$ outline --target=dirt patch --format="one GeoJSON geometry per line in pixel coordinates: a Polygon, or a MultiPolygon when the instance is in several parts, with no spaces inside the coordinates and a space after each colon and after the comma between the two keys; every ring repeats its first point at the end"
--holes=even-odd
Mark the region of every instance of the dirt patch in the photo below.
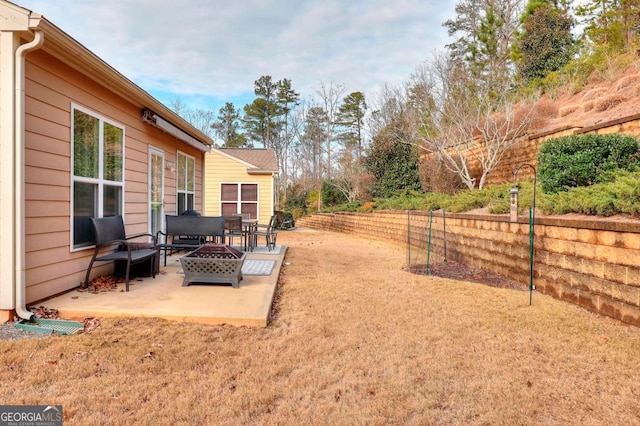
{"type": "MultiPolygon", "coordinates": [[[[474,267],[454,262],[449,262],[445,263],[434,263],[430,265],[430,275],[445,278],[477,283],[498,288],[505,288],[522,291],[528,290],[528,285],[517,282],[499,275],[490,273],[474,267]]],[[[413,274],[425,275],[425,265],[414,265],[409,269],[413,274]]]]}

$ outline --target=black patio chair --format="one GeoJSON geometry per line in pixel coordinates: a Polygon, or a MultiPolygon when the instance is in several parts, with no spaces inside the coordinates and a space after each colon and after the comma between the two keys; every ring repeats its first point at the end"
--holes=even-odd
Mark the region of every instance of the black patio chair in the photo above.
{"type": "Polygon", "coordinates": [[[84,288],[88,287],[91,270],[94,262],[98,261],[102,262],[107,261],[122,261],[126,262],[125,275],[125,289],[129,292],[129,278],[131,265],[147,261],[149,261],[150,267],[150,275],[155,279],[155,258],[158,254],[157,248],[139,248],[140,242],[136,243],[130,240],[142,237],[151,237],[154,247],[156,246],[156,242],[155,238],[152,234],[146,233],[126,237],[122,215],[99,218],[90,218],[94,234],[95,249],[85,277],[84,288]],[[115,250],[102,255],[98,256],[99,251],[108,247],[113,247],[115,250]]]}
{"type": "Polygon", "coordinates": [[[265,237],[266,245],[269,251],[275,248],[277,235],[276,224],[276,215],[272,215],[267,225],[261,224],[257,224],[252,232],[251,238],[252,238],[251,250],[253,251],[253,248],[257,246],[258,237],[265,237]]]}
{"type": "Polygon", "coordinates": [[[236,237],[240,239],[240,243],[242,243],[243,231],[242,216],[224,216],[225,218],[224,242],[232,246],[233,242],[236,237]]]}

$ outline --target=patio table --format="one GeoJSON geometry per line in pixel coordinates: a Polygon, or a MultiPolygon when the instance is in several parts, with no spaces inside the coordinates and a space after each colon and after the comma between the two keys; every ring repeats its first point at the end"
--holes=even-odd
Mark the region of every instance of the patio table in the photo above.
{"type": "Polygon", "coordinates": [[[255,229],[258,222],[257,219],[242,219],[242,225],[243,229],[242,231],[244,242],[244,251],[247,251],[249,249],[253,250],[253,244],[252,246],[253,240],[252,235],[255,229]]]}

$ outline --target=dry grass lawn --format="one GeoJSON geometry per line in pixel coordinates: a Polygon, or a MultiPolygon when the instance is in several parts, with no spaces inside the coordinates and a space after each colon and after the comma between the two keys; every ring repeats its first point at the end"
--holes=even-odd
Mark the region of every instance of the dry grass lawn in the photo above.
{"type": "Polygon", "coordinates": [[[131,318],[105,320],[93,334],[0,343],[0,403],[5,404],[63,404],[66,425],[131,424],[195,425],[214,424],[347,424],[568,425],[640,425],[640,331],[537,293],[529,307],[529,293],[412,274],[404,271],[405,247],[340,234],[302,230],[281,233],[277,241],[290,246],[281,278],[279,313],[266,329],[210,326],[131,318]]]}

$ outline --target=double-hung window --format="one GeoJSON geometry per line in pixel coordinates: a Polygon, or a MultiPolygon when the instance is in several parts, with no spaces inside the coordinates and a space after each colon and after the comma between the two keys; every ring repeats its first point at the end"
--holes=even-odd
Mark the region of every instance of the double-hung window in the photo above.
{"type": "Polygon", "coordinates": [[[72,242],[73,248],[80,248],[93,245],[93,236],[89,218],[119,215],[123,214],[124,168],[124,126],[109,121],[89,111],[73,106],[72,111],[72,193],[73,207],[72,242]]]}
{"type": "Polygon", "coordinates": [[[257,219],[258,205],[258,185],[254,183],[223,183],[221,186],[221,209],[222,215],[245,214],[249,214],[252,219],[257,219]]]}
{"type": "Polygon", "coordinates": [[[177,157],[177,202],[178,206],[177,213],[180,214],[188,210],[195,210],[195,161],[194,157],[188,156],[182,153],[178,152],[177,157]]]}

